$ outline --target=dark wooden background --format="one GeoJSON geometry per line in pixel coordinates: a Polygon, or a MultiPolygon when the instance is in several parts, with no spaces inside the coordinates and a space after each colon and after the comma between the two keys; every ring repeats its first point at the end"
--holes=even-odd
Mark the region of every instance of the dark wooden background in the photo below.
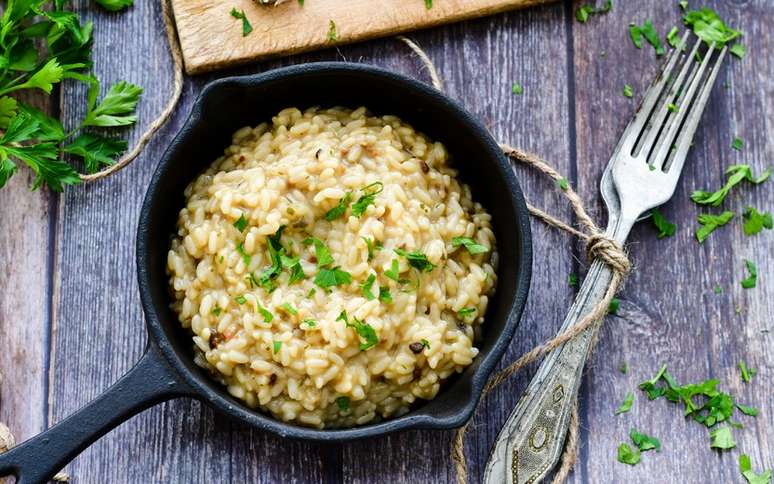
{"type": "MultiPolygon", "coordinates": [[[[719,187],[726,165],[747,162],[758,172],[774,161],[772,94],[774,90],[774,4],[769,0],[705,1],[744,33],[748,54],[743,60],[729,59],[721,72],[676,195],[661,211],[679,225],[676,236],[659,241],[648,223],[634,228],[629,245],[636,269],[623,290],[620,315],[609,319],[583,383],[581,398],[581,451],[572,482],[742,482],[736,463],[740,451],[749,454],[756,469],[774,468],[774,337],[771,333],[774,296],[772,233],[746,238],[738,220],[719,230],[701,247],[692,236],[700,209],[688,199],[692,189],[719,187]],[[682,383],[718,376],[724,388],[762,411],[758,418],[740,417],[746,428],[735,432],[739,448],[720,454],[710,449],[707,429],[683,419],[678,409],[664,401],[648,402],[635,385],[650,376],[664,363],[682,383]],[[616,463],[616,448],[632,426],[662,439],[663,451],[646,453],[636,468],[616,463]],[[759,287],[744,291],[738,282],[745,276],[743,257],[758,263],[759,287]],[[736,364],[743,358],[759,372],[750,385],[742,384],[736,364]],[[615,417],[612,413],[631,389],[638,395],[631,413],[615,417]],[[737,134],[746,142],[741,153],[729,148],[737,134]],[[626,376],[616,370],[624,361],[630,366],[626,376]],[[724,289],[719,296],[712,292],[717,283],[724,289]]],[[[419,61],[398,41],[387,39],[186,79],[180,108],[133,165],[107,181],[66,190],[65,194],[26,191],[32,177],[23,169],[0,194],[0,368],[2,375],[0,416],[20,442],[72,413],[116,381],[140,356],[147,340],[135,282],[134,237],[142,196],[159,157],[188,114],[191,103],[206,82],[222,75],[256,73],[281,65],[318,60],[368,62],[427,80],[419,61]]],[[[605,222],[597,191],[599,176],[637,101],[659,65],[652,48],[635,49],[627,35],[627,23],[652,19],[662,36],[680,20],[676,0],[616,1],[614,11],[579,25],[568,1],[413,34],[437,65],[448,92],[487,124],[497,139],[539,153],[564,173],[605,222]],[[634,86],[635,100],[621,95],[625,83],[634,86]],[[522,83],[524,95],[512,95],[512,82],[522,83]]],[[[323,447],[284,440],[231,423],[198,402],[183,400],[160,405],[126,422],[83,453],[66,469],[75,483],[226,482],[452,482],[456,478],[449,458],[453,432],[416,431],[349,445],[323,447]]],[[[77,0],[76,8],[96,25],[95,70],[105,86],[123,78],[145,87],[139,123],[142,128],[161,110],[171,92],[172,71],[158,1],[139,1],[126,13],[106,14],[84,0],[77,0]]],[[[566,282],[568,273],[585,271],[581,252],[571,239],[534,221],[534,279],[526,313],[503,365],[555,333],[575,292],[566,282]]],[[[497,390],[481,404],[467,439],[472,482],[479,482],[492,441],[532,374],[533,367],[497,390]]],[[[567,219],[572,216],[553,186],[531,172],[518,171],[529,201],[567,219]]],[[[739,214],[745,205],[772,210],[772,181],[759,187],[742,185],[725,204],[739,214]]],[[[85,95],[81,87],[65,83],[59,101],[47,106],[71,125],[80,117],[85,95]]],[[[126,133],[136,140],[139,128],[126,133]]]]}

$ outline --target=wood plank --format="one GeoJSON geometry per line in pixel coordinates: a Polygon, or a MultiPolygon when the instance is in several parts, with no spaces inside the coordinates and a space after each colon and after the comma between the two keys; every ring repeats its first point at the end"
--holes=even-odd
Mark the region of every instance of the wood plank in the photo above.
{"type": "Polygon", "coordinates": [[[174,11],[187,71],[192,74],[234,65],[272,56],[293,54],[334,45],[338,45],[420,29],[470,18],[485,16],[512,9],[525,7],[554,0],[447,0],[435,2],[429,10],[425,0],[395,0],[375,2],[371,0],[329,1],[312,1],[306,2],[287,0],[276,7],[262,5],[252,0],[239,0],[226,4],[218,0],[171,0],[174,11]],[[228,15],[232,8],[244,11],[253,27],[253,33],[243,37],[240,20],[228,15]],[[335,36],[330,36],[331,22],[335,25],[335,36]]]}
{"type": "MultiPolygon", "coordinates": [[[[744,9],[721,1],[704,1],[732,25],[746,31],[744,41],[750,54],[741,62],[733,57],[726,62],[699,130],[675,196],[661,211],[679,226],[676,236],[659,240],[648,222],[638,225],[630,236],[630,250],[636,269],[623,290],[620,316],[609,317],[583,384],[582,423],[586,442],[576,472],[589,482],[648,482],[665,473],[684,482],[741,482],[736,460],[740,451],[749,454],[756,469],[772,468],[774,455],[771,439],[773,425],[771,383],[774,355],[763,349],[771,346],[771,335],[759,331],[771,324],[765,316],[772,311],[772,284],[762,282],[756,290],[744,291],[738,285],[744,274],[742,256],[758,261],[761,273],[772,274],[771,233],[749,239],[742,235],[739,221],[714,233],[702,247],[694,240],[696,214],[713,210],[700,209],[688,198],[692,190],[720,187],[724,168],[734,162],[750,162],[759,171],[769,162],[774,145],[765,128],[774,118],[769,101],[774,68],[769,55],[773,41],[764,31],[774,18],[774,9],[769,1],[746,2],[744,9]],[[735,432],[739,448],[722,454],[710,449],[708,431],[697,423],[683,420],[680,409],[665,401],[650,402],[635,386],[651,376],[665,363],[679,381],[685,383],[718,377],[724,390],[740,396],[740,400],[763,410],[757,419],[739,416],[747,429],[735,432]],[[616,447],[627,440],[631,426],[661,439],[664,451],[644,453],[640,464],[633,467],[616,462],[616,447]],[[751,385],[741,385],[736,365],[742,357],[762,371],[751,385]],[[635,392],[636,400],[631,413],[612,416],[628,390],[635,392]],[[738,133],[744,133],[749,147],[740,154],[730,149],[731,139],[738,133]],[[625,376],[617,370],[626,361],[631,369],[625,376]],[[725,288],[722,295],[712,293],[715,283],[725,288]],[[728,91],[720,85],[726,80],[732,84],[728,91]],[[735,307],[743,306],[742,314],[736,314],[735,307]]],[[[587,200],[598,200],[598,182],[605,164],[636,105],[660,64],[649,45],[638,51],[629,39],[626,26],[631,20],[640,24],[650,17],[662,35],[681,21],[677,3],[652,0],[645,2],[617,2],[612,13],[592,18],[586,25],[573,23],[579,187],[587,200]],[[635,94],[634,100],[622,96],[623,85],[632,84],[635,94]]],[[[753,190],[746,187],[725,206],[738,212],[749,202],[762,209],[771,207],[773,195],[769,186],[753,190]]]]}
{"type": "MultiPolygon", "coordinates": [[[[559,4],[505,14],[412,35],[426,50],[437,66],[447,92],[462,103],[489,127],[496,139],[537,152],[551,161],[562,172],[571,177],[570,152],[571,139],[567,129],[569,109],[566,75],[565,9],[559,4]],[[511,92],[513,81],[522,84],[525,92],[519,97],[511,92]],[[556,131],[544,130],[545,126],[557,127],[556,131]]],[[[382,482],[412,483],[419,482],[456,482],[450,454],[453,432],[416,431],[344,446],[344,481],[355,483],[382,482]]],[[[560,325],[571,299],[572,290],[565,282],[569,273],[573,271],[572,239],[538,222],[532,222],[534,249],[533,284],[523,319],[500,368],[553,334],[560,325]]],[[[489,452],[499,430],[534,372],[533,367],[500,387],[482,402],[466,439],[470,482],[480,482],[489,452]]],[[[528,198],[534,204],[546,207],[564,220],[571,220],[571,212],[552,183],[525,169],[518,169],[517,173],[528,198]]],[[[418,60],[405,55],[405,50],[388,43],[391,48],[389,66],[405,73],[417,72],[418,60]]]]}
{"type": "MultiPolygon", "coordinates": [[[[0,191],[0,255],[0,279],[2,286],[0,293],[0,338],[3,342],[4,351],[0,352],[0,421],[7,425],[18,443],[46,429],[48,386],[48,357],[50,338],[51,261],[49,257],[51,208],[56,206],[57,196],[44,189],[34,192],[29,191],[35,177],[28,168],[19,162],[18,171],[0,191]]],[[[47,97],[41,96],[27,96],[24,101],[44,111],[50,108],[47,97]]]]}

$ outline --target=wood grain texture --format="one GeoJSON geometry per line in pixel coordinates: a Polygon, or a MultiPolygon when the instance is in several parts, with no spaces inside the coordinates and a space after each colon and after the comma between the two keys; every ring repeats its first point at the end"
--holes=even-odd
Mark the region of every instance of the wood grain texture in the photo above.
{"type": "Polygon", "coordinates": [[[388,0],[384,1],[358,0],[339,1],[335,0],[302,2],[287,0],[276,7],[261,5],[253,0],[238,0],[228,3],[217,0],[172,0],[174,12],[187,72],[193,74],[274,56],[298,53],[329,46],[340,45],[497,13],[516,8],[521,8],[555,0],[452,0],[436,1],[429,10],[424,0],[388,0]],[[249,36],[243,36],[241,22],[228,14],[232,8],[244,11],[254,30],[249,36]],[[330,36],[332,22],[335,34],[330,36]]]}
{"type": "MultiPolygon", "coordinates": [[[[769,101],[773,88],[772,37],[766,30],[774,19],[771,1],[736,2],[706,1],[701,3],[717,11],[731,25],[743,29],[748,55],[742,60],[728,57],[711,97],[675,195],[661,210],[667,218],[678,223],[676,236],[658,240],[650,222],[640,223],[631,234],[629,247],[636,270],[624,286],[620,316],[609,317],[583,385],[582,413],[584,445],[576,475],[591,482],[657,482],[665,473],[683,482],[743,482],[736,463],[740,452],[749,454],[757,470],[774,467],[774,407],[772,399],[772,335],[760,331],[771,326],[772,297],[772,233],[745,237],[740,219],[713,233],[702,246],[694,238],[697,214],[722,210],[701,208],[689,199],[693,189],[716,189],[722,185],[724,168],[733,163],[749,163],[757,173],[771,163],[774,141],[768,136],[774,113],[769,101]],[[713,377],[720,379],[720,388],[739,397],[740,402],[762,409],[758,417],[735,416],[746,428],[735,432],[738,448],[722,454],[709,448],[709,431],[698,423],[683,418],[681,408],[664,400],[650,402],[636,385],[652,376],[663,363],[681,383],[698,382],[713,377]],[[616,447],[627,440],[631,426],[661,439],[663,451],[643,454],[641,463],[633,468],[616,462],[616,447]],[[761,281],[756,289],[743,290],[738,282],[745,276],[742,257],[753,259],[760,267],[761,281]],[[749,386],[741,382],[737,365],[742,358],[760,371],[749,386]],[[635,405],[630,413],[612,416],[629,390],[636,394],[635,405]],[[731,140],[739,134],[746,142],[743,152],[731,150],[731,140]],[[617,370],[626,361],[631,369],[625,376],[617,370]],[[717,283],[724,289],[719,296],[712,291],[717,283]]],[[[579,187],[587,200],[596,200],[601,171],[617,140],[661,63],[649,45],[638,51],[629,40],[625,25],[652,19],[662,36],[673,26],[681,26],[681,14],[675,2],[648,2],[647,9],[639,2],[616,2],[616,10],[610,15],[593,18],[585,25],[573,24],[579,187]],[[623,97],[622,90],[627,83],[634,87],[634,100],[623,97]]],[[[771,185],[754,188],[743,186],[721,207],[739,213],[747,204],[770,211],[774,198],[771,185]]]]}
{"type": "MultiPolygon", "coordinates": [[[[57,196],[44,189],[31,193],[29,189],[34,179],[32,172],[19,162],[18,171],[0,191],[0,339],[2,346],[0,353],[0,422],[7,424],[18,443],[40,432],[47,427],[48,362],[51,318],[50,312],[51,281],[50,236],[49,215],[57,200],[57,196]]],[[[21,100],[47,112],[51,107],[46,98],[26,96],[21,100]]]]}
{"type": "MultiPolygon", "coordinates": [[[[693,240],[697,207],[687,198],[693,189],[719,187],[726,165],[744,161],[760,171],[774,158],[774,143],[769,134],[774,120],[772,35],[765,30],[774,22],[774,7],[766,0],[729,2],[705,1],[744,32],[749,54],[744,60],[729,59],[713,94],[675,198],[661,211],[680,226],[675,237],[658,240],[647,223],[635,228],[630,249],[637,269],[623,291],[620,316],[609,318],[581,391],[581,455],[571,483],[661,482],[741,482],[735,460],[741,451],[749,454],[756,469],[774,468],[774,414],[772,337],[774,305],[772,232],[745,238],[737,221],[715,232],[702,247],[693,240]],[[746,429],[735,432],[739,449],[721,454],[709,450],[708,431],[694,422],[686,422],[674,405],[642,399],[635,384],[651,376],[663,362],[684,383],[716,376],[740,401],[762,409],[759,418],[739,417],[746,429]],[[615,451],[632,426],[662,439],[664,451],[646,453],[636,468],[615,462],[615,451]],[[742,291],[743,256],[759,264],[759,287],[742,291]],[[741,358],[759,370],[751,385],[741,384],[736,365],[741,358]],[[633,411],[615,418],[612,413],[629,390],[638,394],[633,411]],[[730,150],[731,139],[739,134],[746,143],[742,152],[730,150]],[[626,376],[616,370],[624,360],[632,368],[626,376]],[[722,295],[712,293],[715,283],[725,288],[722,295]]],[[[66,190],[48,227],[48,196],[0,189],[0,207],[17,206],[28,210],[0,210],[0,260],[1,264],[0,327],[8,345],[41,345],[19,362],[0,359],[3,381],[2,419],[19,424],[25,437],[45,424],[45,408],[50,409],[50,423],[61,420],[109,386],[139,358],[146,340],[135,280],[134,239],[139,207],[155,163],[183,121],[203,84],[219,76],[260,72],[277,66],[317,60],[367,62],[428,80],[420,63],[399,41],[384,39],[187,79],[180,108],[134,164],[106,182],[66,190]],[[21,374],[47,358],[51,360],[51,393],[47,400],[42,380],[21,374]],[[53,306],[52,354],[36,338],[47,338],[43,324],[47,305],[53,306]],[[26,321],[10,318],[24,304],[26,321]],[[19,389],[7,394],[10,373],[19,389]],[[45,248],[48,230],[56,236],[45,252],[45,248]]],[[[623,83],[632,84],[637,99],[659,67],[651,48],[635,49],[625,33],[628,22],[652,19],[662,34],[680,22],[676,2],[616,2],[614,11],[578,25],[570,2],[508,13],[413,34],[437,65],[447,91],[487,124],[497,139],[540,153],[559,168],[595,208],[598,221],[605,221],[597,190],[600,173],[636,104],[622,95],[623,83]],[[511,94],[513,81],[525,87],[523,96],[511,94]]],[[[322,446],[286,441],[227,420],[198,402],[182,400],[162,404],[132,419],[96,443],[67,467],[74,483],[304,482],[393,483],[455,482],[450,460],[451,432],[414,431],[355,444],[322,446]]],[[[141,128],[161,110],[171,90],[172,75],[157,2],[138,2],[124,14],[105,14],[84,0],[78,0],[75,7],[95,23],[95,67],[105,86],[124,77],[147,88],[140,106],[141,128]]],[[[534,221],[534,280],[524,319],[501,367],[554,333],[574,295],[565,278],[571,272],[582,272],[585,262],[570,238],[534,221]]],[[[532,367],[482,401],[466,440],[472,482],[479,482],[493,439],[531,377],[532,367]]],[[[554,186],[532,172],[516,170],[530,201],[569,221],[572,215],[554,186]]],[[[758,187],[742,186],[725,205],[736,212],[749,204],[770,211],[774,200],[770,182],[758,187]]],[[[79,119],[86,92],[69,82],[64,88],[63,116],[69,126],[79,119]]],[[[135,140],[139,129],[125,133],[135,140]]]]}

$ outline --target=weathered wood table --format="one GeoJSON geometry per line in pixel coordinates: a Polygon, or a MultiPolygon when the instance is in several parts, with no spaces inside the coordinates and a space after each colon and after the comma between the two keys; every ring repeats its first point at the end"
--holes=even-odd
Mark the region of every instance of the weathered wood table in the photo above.
{"type": "MultiPolygon", "coordinates": [[[[629,249],[636,267],[623,292],[619,315],[609,317],[581,389],[581,453],[572,482],[742,482],[736,459],[741,452],[749,454],[757,470],[774,467],[774,322],[774,245],[771,231],[746,238],[738,221],[715,232],[702,246],[693,238],[697,214],[703,211],[688,198],[692,190],[720,187],[726,166],[746,162],[758,172],[774,161],[774,54],[774,4],[769,0],[709,1],[704,2],[744,32],[748,53],[742,61],[731,57],[721,72],[676,195],[661,211],[679,225],[675,236],[659,240],[649,222],[634,228],[629,249]],[[721,454],[710,449],[707,429],[681,417],[679,410],[664,400],[649,403],[635,385],[653,375],[665,363],[682,383],[718,377],[723,388],[762,411],[757,418],[742,417],[746,428],[735,432],[739,448],[721,454]],[[647,453],[635,468],[616,462],[616,448],[632,426],[662,439],[663,451],[647,453]],[[743,257],[755,262],[759,269],[758,287],[744,291],[739,282],[745,275],[743,257]],[[750,384],[741,383],[737,364],[742,358],[759,372],[750,384]],[[638,396],[630,414],[612,416],[628,390],[638,396]],[[730,148],[735,135],[745,140],[741,152],[730,148]],[[617,371],[628,362],[628,375],[617,371]]],[[[23,169],[0,194],[0,369],[3,375],[0,417],[21,441],[72,413],[110,385],[137,361],[147,340],[135,281],[134,238],[141,198],[158,159],[185,118],[201,86],[217,76],[260,72],[276,66],[318,60],[367,62],[426,79],[418,60],[401,43],[388,39],[246,67],[237,71],[187,79],[181,106],[134,165],[104,182],[69,189],[63,194],[26,191],[32,177],[23,169]]],[[[487,124],[497,139],[541,154],[565,174],[605,222],[597,190],[603,166],[659,63],[649,45],[638,51],[628,38],[627,24],[652,18],[662,36],[680,20],[677,1],[615,2],[614,11],[578,24],[570,1],[413,34],[437,64],[448,92],[487,124]],[[633,85],[635,100],[621,95],[626,83],[633,85]],[[515,81],[525,88],[520,97],[510,91],[515,81]]],[[[451,482],[456,479],[449,459],[453,432],[416,431],[349,445],[315,445],[284,440],[233,424],[196,401],[180,400],[155,407],[116,429],[87,450],[66,469],[75,483],[226,482],[451,482]]],[[[158,1],[139,1],[127,13],[107,14],[80,0],[77,8],[96,23],[95,69],[106,85],[122,78],[146,87],[139,114],[143,127],[161,110],[171,91],[172,72],[158,1]]],[[[503,364],[555,333],[575,292],[566,278],[585,269],[581,248],[565,235],[535,222],[533,228],[535,258],[532,290],[523,320],[503,364]]],[[[493,439],[534,372],[532,367],[482,401],[467,439],[472,481],[479,482],[493,439]]],[[[572,214],[553,186],[531,172],[518,171],[529,201],[569,220],[572,214]]],[[[749,204],[763,211],[772,209],[774,186],[771,181],[758,187],[743,184],[724,205],[738,213],[749,204]]],[[[77,119],[86,94],[80,85],[64,84],[63,102],[49,107],[71,123],[77,119]]],[[[139,128],[127,134],[136,140],[139,128]]]]}

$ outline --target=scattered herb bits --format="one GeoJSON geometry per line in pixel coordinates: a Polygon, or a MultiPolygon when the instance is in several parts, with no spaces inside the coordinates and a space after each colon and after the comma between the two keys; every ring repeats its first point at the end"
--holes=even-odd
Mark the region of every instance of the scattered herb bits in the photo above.
{"type": "Polygon", "coordinates": [[[394,249],[395,253],[400,256],[405,257],[409,264],[411,266],[417,269],[421,272],[431,272],[436,266],[430,262],[425,254],[419,251],[415,251],[409,252],[402,249],[394,249]]]}
{"type": "Polygon", "coordinates": [[[638,448],[642,452],[650,450],[655,450],[659,453],[661,449],[661,445],[660,440],[656,438],[640,432],[633,428],[630,428],[630,437],[632,441],[638,448]]]}
{"type": "Polygon", "coordinates": [[[458,316],[464,320],[466,320],[476,313],[476,308],[472,307],[467,307],[460,309],[458,312],[458,316]]]}
{"type": "Polygon", "coordinates": [[[372,300],[377,297],[372,293],[372,288],[376,280],[376,276],[374,274],[370,274],[366,280],[366,281],[360,284],[359,285],[363,294],[367,300],[372,300]]]}
{"type": "Polygon", "coordinates": [[[744,289],[748,289],[756,287],[757,281],[757,275],[758,273],[756,265],[752,261],[745,259],[745,265],[748,272],[748,277],[747,277],[741,281],[741,285],[744,289]]]}
{"type": "Polygon", "coordinates": [[[242,26],[242,36],[245,37],[249,35],[253,30],[252,26],[247,17],[244,10],[237,10],[236,8],[232,8],[230,15],[236,19],[241,20],[242,26]]]}
{"type": "Polygon", "coordinates": [[[762,473],[758,474],[753,471],[750,458],[745,454],[741,454],[739,457],[739,468],[742,475],[744,477],[748,484],[771,484],[772,480],[772,470],[767,470],[762,473]]]}
{"type": "Polygon", "coordinates": [[[289,314],[294,315],[294,316],[298,314],[298,311],[291,304],[287,303],[284,303],[280,305],[280,306],[283,310],[289,314]]]}
{"type": "Polygon", "coordinates": [[[586,4],[581,6],[576,9],[575,14],[576,20],[581,23],[586,23],[590,17],[590,16],[604,14],[612,10],[613,6],[612,0],[606,0],[600,8],[596,8],[596,7],[590,4],[586,4]]]}
{"type": "Polygon", "coordinates": [[[273,344],[273,353],[276,354],[279,352],[282,346],[282,341],[274,341],[273,344]]]}
{"type": "Polygon", "coordinates": [[[512,92],[514,95],[521,96],[523,93],[523,88],[521,84],[517,82],[514,82],[512,86],[512,92]]]}
{"type": "Polygon", "coordinates": [[[736,443],[732,434],[731,427],[727,426],[723,426],[712,430],[710,433],[711,442],[709,447],[726,450],[736,447],[736,443]]]}
{"type": "Polygon", "coordinates": [[[623,95],[628,98],[632,98],[633,96],[633,89],[631,85],[627,84],[625,84],[623,88],[623,95]]]}
{"type": "Polygon", "coordinates": [[[325,289],[336,286],[349,285],[352,281],[351,274],[340,269],[340,265],[332,268],[320,268],[313,282],[318,286],[325,289]]]}
{"type": "Polygon", "coordinates": [[[342,311],[336,320],[344,322],[347,328],[353,328],[361,339],[364,340],[359,344],[359,348],[361,351],[365,351],[377,345],[380,340],[374,328],[365,322],[360,320],[356,317],[352,317],[353,321],[354,322],[350,323],[346,311],[342,311]]]}
{"type": "Polygon", "coordinates": [[[742,380],[746,383],[750,383],[752,377],[754,377],[757,372],[756,369],[748,368],[744,360],[740,360],[739,365],[740,372],[742,380]]]}
{"type": "Polygon", "coordinates": [[[559,188],[564,191],[567,191],[569,187],[569,184],[566,178],[561,178],[555,181],[555,185],[559,188]]]}
{"type": "Polygon", "coordinates": [[[472,239],[468,237],[454,237],[452,240],[452,246],[456,248],[456,247],[463,246],[471,255],[475,255],[488,252],[490,248],[477,243],[472,239]]]}
{"type": "Polygon", "coordinates": [[[233,224],[236,229],[240,232],[244,232],[248,224],[248,223],[244,215],[245,214],[240,214],[240,216],[238,220],[233,224]]]}
{"type": "Polygon", "coordinates": [[[732,143],[731,147],[737,151],[741,151],[743,147],[743,140],[736,136],[732,142],[732,143]]]}
{"type": "Polygon", "coordinates": [[[641,456],[640,451],[632,449],[627,443],[621,443],[617,450],[617,458],[618,462],[630,465],[635,465],[640,462],[641,456]]]}
{"type": "Polygon", "coordinates": [[[632,392],[628,392],[623,402],[614,413],[617,415],[628,412],[631,410],[633,403],[634,399],[634,395],[632,392]]]}
{"type": "Polygon", "coordinates": [[[662,56],[665,52],[658,33],[653,25],[651,20],[647,20],[642,26],[633,23],[629,25],[629,29],[630,37],[635,46],[639,49],[642,47],[642,38],[644,38],[655,50],[657,56],[662,56]]]}
{"type": "Polygon", "coordinates": [[[383,191],[383,182],[375,182],[361,189],[362,195],[356,202],[352,204],[351,211],[352,215],[360,218],[369,206],[374,204],[376,196],[383,191]]]}
{"type": "Polygon", "coordinates": [[[722,48],[727,43],[741,36],[741,32],[727,26],[715,11],[705,7],[698,10],[687,11],[683,17],[683,21],[686,26],[692,29],[696,35],[708,44],[715,44],[718,48],[722,48]]]}
{"type": "Polygon", "coordinates": [[[348,207],[351,202],[352,196],[351,192],[347,192],[343,198],[339,200],[338,204],[334,207],[327,211],[325,215],[325,220],[332,221],[337,219],[343,217],[348,207]]]}
{"type": "Polygon", "coordinates": [[[651,209],[651,218],[652,222],[658,233],[657,236],[660,239],[670,236],[674,235],[676,228],[676,224],[669,222],[661,213],[657,208],[651,209]]]}
{"type": "Polygon", "coordinates": [[[608,309],[608,313],[611,314],[617,314],[620,307],[620,300],[617,298],[613,298],[610,303],[608,309]]]}
{"type": "Polygon", "coordinates": [[[568,275],[568,283],[570,287],[577,288],[579,285],[579,280],[577,274],[573,273],[572,273],[568,275]]]}
{"type": "Polygon", "coordinates": [[[694,191],[691,195],[691,199],[696,203],[705,205],[718,206],[723,202],[732,188],[745,180],[757,185],[762,183],[770,177],[771,173],[771,168],[769,167],[757,177],[753,175],[752,170],[749,165],[743,165],[733,165],[728,168],[725,173],[727,177],[726,183],[718,190],[714,192],[709,192],[701,190],[694,191]]]}
{"type": "Polygon", "coordinates": [[[750,236],[760,233],[764,228],[770,230],[771,230],[774,225],[772,218],[772,214],[770,212],[760,213],[755,208],[748,206],[743,213],[744,224],[743,229],[745,235],[750,236]]]}
{"type": "Polygon", "coordinates": [[[338,40],[337,28],[335,23],[333,20],[329,20],[329,27],[327,35],[327,38],[328,42],[334,42],[338,40]]]}
{"type": "Polygon", "coordinates": [[[695,235],[699,243],[703,243],[708,238],[711,233],[719,227],[725,225],[734,217],[734,213],[730,211],[726,211],[718,215],[706,214],[700,214],[698,217],[698,221],[701,226],[700,228],[696,230],[695,235]]]}
{"type": "Polygon", "coordinates": [[[345,411],[343,412],[349,411],[350,407],[350,400],[348,397],[344,396],[340,396],[335,399],[335,401],[340,411],[345,411]]]}

